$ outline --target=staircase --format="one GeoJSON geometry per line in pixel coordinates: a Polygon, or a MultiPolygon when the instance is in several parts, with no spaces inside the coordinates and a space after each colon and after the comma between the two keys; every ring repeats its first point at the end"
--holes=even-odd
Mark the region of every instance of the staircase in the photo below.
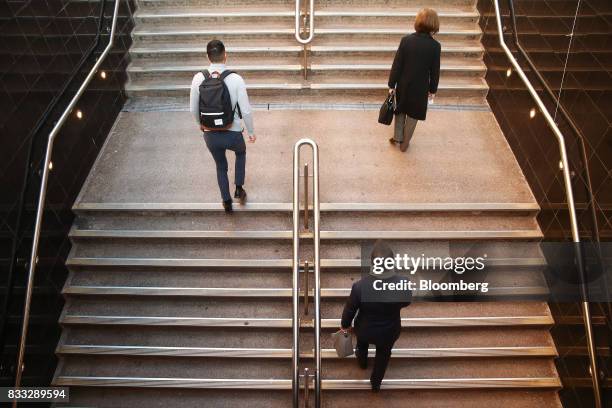
{"type": "MultiPolygon", "coordinates": [[[[115,126],[73,208],[77,217],[71,232],[73,246],[68,262],[71,272],[63,290],[67,301],[60,320],[64,330],[56,351],[60,359],[53,384],[71,386],[71,406],[124,407],[291,407],[291,150],[306,127],[321,148],[323,407],[466,407],[483,406],[524,407],[561,407],[556,391],[561,386],[553,361],[557,353],[548,329],[554,322],[545,302],[415,303],[402,311],[402,329],[380,395],[369,392],[369,372],[360,370],[353,358],[337,359],[329,335],[338,328],[343,304],[353,281],[360,277],[360,242],[380,238],[392,239],[415,250],[448,253],[450,244],[467,240],[506,240],[528,244],[542,237],[535,218],[539,209],[484,99],[487,92],[475,1],[316,0],[316,33],[308,49],[309,67],[307,80],[302,75],[302,50],[293,37],[293,1],[139,0],[127,89],[131,100],[115,126]],[[185,107],[192,73],[205,66],[205,44],[212,36],[226,41],[230,66],[244,75],[257,108],[258,143],[249,147],[248,176],[249,203],[227,217],[220,206],[212,163],[185,107]],[[303,106],[368,107],[379,104],[385,93],[387,73],[401,35],[410,31],[416,10],[425,5],[437,8],[441,16],[442,78],[436,105],[444,105],[418,128],[434,137],[416,137],[410,157],[391,150],[372,110],[333,112],[298,109],[303,106]],[[347,136],[360,135],[347,145],[347,136]]],[[[518,288],[525,294],[545,290],[538,269],[541,260],[534,254],[535,263],[517,264],[503,251],[494,254],[494,290],[502,294],[518,288]]],[[[304,366],[312,366],[312,308],[302,319],[301,352],[304,366]]],[[[304,242],[306,254],[313,250],[304,242]]]]}
{"type": "Polygon", "coordinates": [[[222,2],[213,0],[144,0],[139,3],[133,35],[134,42],[130,52],[133,61],[128,69],[130,80],[127,89],[131,98],[147,100],[136,106],[166,106],[173,103],[184,104],[193,74],[207,65],[205,47],[208,40],[218,38],[226,43],[229,66],[243,75],[249,88],[249,94],[255,103],[275,105],[300,104],[380,104],[381,91],[387,87],[388,72],[401,37],[412,30],[416,13],[422,6],[436,7],[440,15],[441,31],[436,37],[442,43],[441,79],[436,103],[448,105],[484,105],[488,87],[483,79],[486,69],[482,61],[481,31],[478,22],[479,15],[472,0],[445,1],[395,0],[315,1],[315,38],[307,47],[308,79],[304,79],[302,65],[304,49],[294,38],[294,24],[295,2],[287,0],[249,1],[235,0],[222,2]]]}
{"type": "MultiPolygon", "coordinates": [[[[219,406],[288,407],[291,400],[291,218],[288,204],[250,205],[228,219],[217,205],[196,207],[153,205],[128,206],[116,204],[82,205],[75,206],[78,218],[71,232],[74,245],[69,264],[72,271],[63,291],[68,300],[60,321],[64,330],[57,352],[61,358],[54,384],[71,386],[72,403],[115,407],[173,406],[179,401],[181,406],[219,406]]],[[[399,238],[431,253],[448,251],[448,238],[509,237],[535,237],[538,233],[533,221],[534,209],[508,205],[473,215],[473,210],[432,210],[425,206],[381,215],[382,205],[372,205],[366,210],[349,205],[329,204],[324,207],[322,223],[323,406],[348,406],[358,401],[374,406],[404,406],[406,398],[414,398],[414,406],[467,406],[501,403],[505,406],[558,406],[555,389],[560,385],[552,362],[556,352],[548,330],[553,322],[547,304],[511,302],[475,303],[414,303],[402,315],[403,334],[397,342],[381,396],[370,394],[367,372],[360,370],[353,359],[337,359],[329,335],[338,328],[340,314],[351,283],[360,276],[360,240],[366,238],[399,238]],[[391,215],[396,228],[382,231],[391,215]],[[434,223],[446,226],[439,230],[421,229],[434,223]],[[512,229],[499,230],[501,223],[512,223],[512,229]],[[464,220],[465,226],[453,221],[454,216],[464,220]],[[463,230],[469,226],[479,226],[477,231],[463,230]]],[[[532,289],[538,285],[522,265],[505,265],[502,257],[497,263],[502,280],[512,270],[512,284],[532,289]]],[[[305,322],[301,345],[305,363],[312,354],[312,326],[305,322]]]]}

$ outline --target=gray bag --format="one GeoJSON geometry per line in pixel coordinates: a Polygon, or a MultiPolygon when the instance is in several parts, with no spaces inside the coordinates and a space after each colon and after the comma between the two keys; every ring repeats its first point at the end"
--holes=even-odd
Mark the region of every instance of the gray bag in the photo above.
{"type": "Polygon", "coordinates": [[[332,334],[333,344],[338,356],[341,358],[343,358],[354,354],[354,350],[352,342],[352,335],[348,332],[344,333],[340,330],[332,334]]]}

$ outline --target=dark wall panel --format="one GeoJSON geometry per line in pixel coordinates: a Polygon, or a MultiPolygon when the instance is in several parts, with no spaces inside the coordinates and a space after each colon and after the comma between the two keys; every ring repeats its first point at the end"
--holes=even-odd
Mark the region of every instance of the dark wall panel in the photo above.
{"type": "MultiPolygon", "coordinates": [[[[9,312],[3,346],[0,377],[3,384],[11,384],[15,366],[15,355],[24,297],[24,289],[35,211],[40,185],[40,170],[49,132],[108,42],[114,1],[28,0],[2,0],[0,4],[0,147],[0,249],[0,301],[7,299],[7,286],[13,242],[17,242],[17,262],[14,268],[15,284],[12,296],[9,300],[9,312]],[[95,44],[103,4],[104,14],[99,42],[92,57],[83,59],[95,44]],[[25,191],[25,204],[21,226],[17,223],[21,192],[25,191]],[[47,110],[50,115],[36,133],[37,124],[47,110]],[[68,90],[60,98],[60,92],[66,85],[68,90]]],[[[64,263],[71,247],[67,234],[73,220],[71,207],[126,98],[124,88],[135,5],[133,1],[121,0],[115,46],[56,138],[48,187],[32,311],[24,385],[48,384],[55,369],[54,349],[60,332],[58,319],[63,303],[60,291],[68,273],[64,263]]]]}
{"type": "MultiPolygon", "coordinates": [[[[610,240],[612,236],[612,79],[612,2],[605,0],[514,0],[520,42],[534,63],[584,136],[596,207],[596,213],[602,240],[610,240]]],[[[558,144],[541,112],[536,111],[532,119],[529,112],[536,107],[533,99],[516,73],[499,45],[493,2],[489,0],[479,0],[480,22],[483,31],[484,59],[488,69],[486,79],[490,87],[488,101],[521,167],[542,210],[537,218],[546,240],[571,240],[571,233],[558,144]]],[[[551,332],[561,356],[555,361],[564,386],[560,393],[565,408],[594,406],[592,389],[589,388],[589,361],[586,357],[586,336],[582,322],[582,311],[579,304],[550,303],[551,309],[557,323],[551,332]]],[[[587,206],[588,198],[584,173],[584,166],[576,136],[559,111],[556,102],[549,97],[514,46],[511,22],[506,0],[500,0],[506,41],[555,120],[566,139],[575,198],[577,202],[580,231],[584,241],[592,238],[593,226],[587,206]]],[[[600,350],[610,350],[610,329],[605,317],[609,310],[609,305],[592,304],[591,308],[595,327],[595,341],[600,350]]],[[[605,371],[611,366],[609,353],[599,353],[600,368],[605,371]]],[[[604,392],[609,397],[610,389],[604,392]]]]}

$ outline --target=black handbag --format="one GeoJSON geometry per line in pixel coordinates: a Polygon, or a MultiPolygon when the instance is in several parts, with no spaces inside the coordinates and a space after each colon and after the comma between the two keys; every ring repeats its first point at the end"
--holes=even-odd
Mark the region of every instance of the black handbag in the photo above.
{"type": "Polygon", "coordinates": [[[380,108],[378,122],[385,125],[389,125],[392,123],[395,110],[394,94],[389,94],[385,101],[380,108]]]}

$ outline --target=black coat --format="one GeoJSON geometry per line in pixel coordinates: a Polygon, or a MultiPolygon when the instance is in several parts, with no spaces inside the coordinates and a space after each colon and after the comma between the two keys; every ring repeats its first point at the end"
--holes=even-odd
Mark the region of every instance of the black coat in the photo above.
{"type": "Polygon", "coordinates": [[[439,81],[441,44],[426,33],[413,33],[402,38],[394,59],[389,78],[388,88],[396,88],[397,108],[397,113],[404,113],[414,119],[425,120],[428,102],[428,93],[436,93],[439,81]]]}
{"type": "MultiPolygon", "coordinates": [[[[362,301],[362,296],[366,291],[370,289],[373,282],[376,278],[368,276],[361,279],[352,285],[350,296],[345,305],[342,316],[341,325],[344,329],[349,327],[355,318],[354,325],[355,332],[358,338],[367,341],[371,344],[384,343],[393,343],[399,336],[401,328],[401,323],[400,310],[410,304],[411,296],[411,292],[407,291],[400,296],[401,299],[393,299],[393,302],[368,302],[362,301]]],[[[398,276],[394,276],[383,281],[387,282],[398,282],[401,278],[398,276]]]]}

